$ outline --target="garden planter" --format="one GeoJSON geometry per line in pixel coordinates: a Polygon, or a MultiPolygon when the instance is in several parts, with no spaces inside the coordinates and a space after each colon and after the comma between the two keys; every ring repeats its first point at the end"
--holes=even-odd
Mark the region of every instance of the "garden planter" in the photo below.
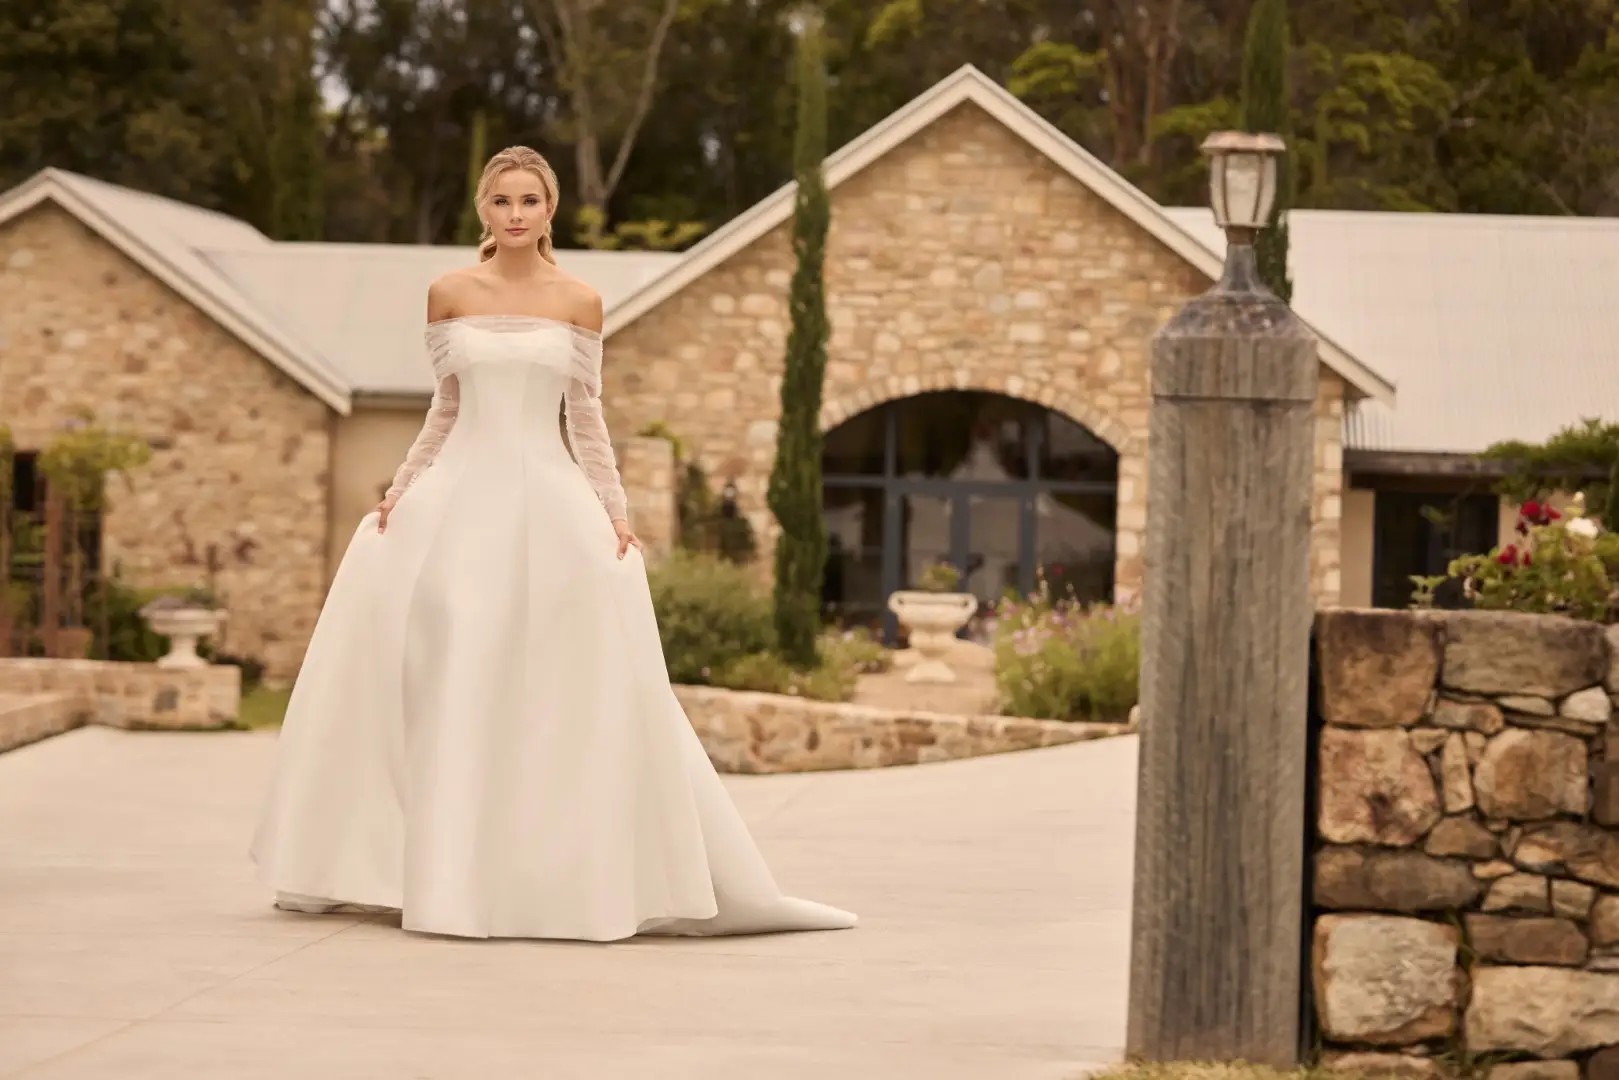
{"type": "Polygon", "coordinates": [[[192,607],[169,608],[143,609],[143,613],[152,631],[170,639],[170,652],[156,661],[159,667],[175,669],[190,669],[208,666],[208,662],[196,653],[199,639],[216,635],[225,619],[225,611],[192,607]]]}
{"type": "Polygon", "coordinates": [[[920,660],[907,672],[906,681],[914,683],[955,683],[958,677],[945,660],[955,635],[968,622],[979,606],[977,597],[970,593],[954,592],[898,591],[889,596],[888,606],[909,631],[910,644],[920,654],[920,660]]]}

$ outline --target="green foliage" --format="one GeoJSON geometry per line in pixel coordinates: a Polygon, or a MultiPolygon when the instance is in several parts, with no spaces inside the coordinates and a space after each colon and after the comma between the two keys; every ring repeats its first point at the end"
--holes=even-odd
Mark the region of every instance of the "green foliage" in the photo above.
{"type": "Polygon", "coordinates": [[[711,488],[706,472],[696,461],[687,459],[684,441],[662,421],[655,421],[642,428],[638,434],[642,437],[664,438],[671,443],[678,473],[676,504],[680,548],[693,552],[711,552],[740,565],[751,564],[757,556],[757,541],[751,524],[746,517],[733,509],[727,513],[722,500],[711,488]]]}
{"type": "Polygon", "coordinates": [[[468,149],[466,189],[456,239],[458,243],[467,246],[478,245],[482,236],[482,221],[479,210],[474,202],[484,169],[490,156],[487,146],[488,138],[488,109],[480,108],[474,111],[468,149]]]}
{"type": "Polygon", "coordinates": [[[893,666],[893,653],[867,628],[858,627],[843,630],[829,629],[822,633],[818,649],[824,662],[860,674],[888,672],[893,666]]]}
{"type": "Polygon", "coordinates": [[[579,246],[597,250],[679,251],[689,246],[707,232],[708,226],[701,221],[676,221],[659,218],[620,221],[608,230],[606,213],[597,207],[581,206],[574,211],[574,240],[579,246]]]}
{"type": "MultiPolygon", "coordinates": [[[[1533,502],[1526,504],[1517,526],[1521,540],[1492,549],[1489,553],[1468,555],[1451,562],[1447,576],[1461,581],[1466,599],[1476,608],[1560,615],[1608,623],[1619,621],[1619,534],[1599,529],[1577,500],[1572,517],[1559,517],[1556,511],[1533,502]]],[[[1445,578],[1418,578],[1412,602],[1419,607],[1433,606],[1435,589],[1445,578]]]]}
{"type": "Polygon", "coordinates": [[[1277,193],[1269,227],[1259,233],[1255,245],[1260,276],[1273,293],[1285,302],[1291,301],[1292,284],[1288,269],[1288,230],[1286,215],[1295,200],[1296,172],[1292,165],[1293,147],[1290,93],[1287,74],[1288,44],[1287,0],[1254,0],[1249,17],[1242,69],[1241,122],[1245,131],[1278,134],[1289,144],[1278,162],[1277,193]]]}
{"type": "Polygon", "coordinates": [[[1530,443],[1518,440],[1503,441],[1488,447],[1481,456],[1502,463],[1509,471],[1496,485],[1499,493],[1521,504],[1560,493],[1584,493],[1587,506],[1602,508],[1605,523],[1611,528],[1615,522],[1615,477],[1619,477],[1619,424],[1587,418],[1556,433],[1543,443],[1530,443]]]}
{"type": "Polygon", "coordinates": [[[98,630],[93,657],[97,659],[151,663],[167,653],[167,644],[163,637],[151,631],[141,613],[143,607],[161,594],[161,590],[139,589],[114,576],[110,576],[97,583],[85,606],[98,630]],[[107,635],[103,638],[99,632],[101,625],[105,625],[107,635]]]}
{"type": "Polygon", "coordinates": [[[712,683],[715,673],[740,656],[768,651],[774,643],[771,610],[756,581],[744,569],[711,555],[678,551],[649,568],[649,583],[671,681],[679,683],[712,683]]]}
{"type": "Polygon", "coordinates": [[[917,577],[917,587],[922,591],[946,593],[955,591],[960,583],[960,572],[954,565],[946,561],[938,561],[929,565],[917,577]]]}
{"type": "Polygon", "coordinates": [[[649,581],[668,668],[672,682],[793,695],[828,701],[848,700],[861,673],[887,671],[891,666],[891,654],[867,630],[827,630],[818,635],[815,657],[808,666],[790,663],[775,649],[770,605],[749,572],[710,553],[677,552],[649,569],[649,581]]]}
{"type": "Polygon", "coordinates": [[[806,669],[797,668],[774,652],[763,652],[735,658],[720,669],[713,680],[714,685],[735,690],[782,694],[823,701],[846,701],[853,694],[857,675],[852,669],[820,660],[806,669]]]}
{"type": "Polygon", "coordinates": [[[149,462],[151,454],[150,446],[141,438],[112,431],[101,426],[87,413],[83,413],[75,423],[59,435],[39,453],[38,466],[51,488],[60,494],[69,507],[82,511],[97,511],[103,506],[105,479],[110,475],[127,476],[129,471],[149,462]]]}
{"type": "Polygon", "coordinates": [[[992,624],[996,683],[1002,698],[1002,710],[1010,715],[1067,720],[1124,721],[1139,698],[1140,620],[1137,613],[1109,606],[1086,607],[1070,600],[1053,600],[1043,584],[1041,589],[1024,601],[1004,600],[992,624]]]}
{"type": "Polygon", "coordinates": [[[816,663],[815,643],[820,624],[819,606],[827,543],[821,509],[821,436],[819,414],[822,402],[828,331],[824,294],[823,267],[830,210],[822,168],[826,146],[826,79],[821,25],[810,19],[800,33],[797,66],[799,104],[795,156],[796,195],[792,237],[796,266],[790,288],[791,319],[784,373],[780,387],[781,417],[767,499],[781,529],[775,552],[774,618],[779,649],[786,659],[801,669],[816,663]]]}

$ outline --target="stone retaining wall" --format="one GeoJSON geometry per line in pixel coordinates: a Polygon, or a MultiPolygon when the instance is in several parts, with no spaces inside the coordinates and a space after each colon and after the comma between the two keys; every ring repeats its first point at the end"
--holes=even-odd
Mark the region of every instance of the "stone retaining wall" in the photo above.
{"type": "Polygon", "coordinates": [[[731,773],[779,773],[877,767],[942,761],[1095,739],[1129,731],[1129,725],[1043,720],[1001,716],[966,716],[813,701],[784,695],[734,691],[711,687],[681,685],[674,689],[716,770],[731,773]]]}
{"type": "Polygon", "coordinates": [[[1477,612],[1429,613],[1342,611],[1323,614],[1318,623],[1319,690],[1322,719],[1312,961],[1315,1003],[1329,1062],[1423,1076],[1487,1072],[1491,1080],[1619,1079],[1619,727],[1613,705],[1619,690],[1619,630],[1555,617],[1477,612]]]}
{"type": "Polygon", "coordinates": [[[151,664],[106,661],[23,658],[0,658],[0,695],[68,695],[87,722],[128,729],[215,729],[231,726],[238,715],[241,669],[233,665],[216,665],[190,670],[170,670],[151,664]]]}
{"type": "Polygon", "coordinates": [[[64,693],[22,695],[0,694],[0,754],[75,728],[87,722],[87,711],[73,695],[64,693]]]}

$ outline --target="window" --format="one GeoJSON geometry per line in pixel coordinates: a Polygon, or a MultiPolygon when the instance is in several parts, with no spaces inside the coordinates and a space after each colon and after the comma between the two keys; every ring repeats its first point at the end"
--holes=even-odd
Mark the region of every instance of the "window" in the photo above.
{"type": "Polygon", "coordinates": [[[1461,555],[1486,552],[1498,543],[1499,501],[1493,494],[1378,491],[1375,497],[1373,576],[1373,604],[1382,608],[1401,608],[1409,606],[1414,587],[1412,577],[1444,575],[1450,562],[1461,555]]]}

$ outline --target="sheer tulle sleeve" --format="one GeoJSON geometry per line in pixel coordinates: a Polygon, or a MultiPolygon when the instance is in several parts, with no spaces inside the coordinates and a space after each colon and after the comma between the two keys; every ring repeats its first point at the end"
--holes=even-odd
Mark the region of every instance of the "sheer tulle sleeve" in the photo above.
{"type": "Polygon", "coordinates": [[[601,394],[601,339],[578,331],[574,336],[575,361],[564,399],[564,411],[569,443],[576,459],[610,518],[614,520],[627,520],[627,502],[603,412],[601,394]]]}
{"type": "Polygon", "coordinates": [[[433,463],[454,425],[459,409],[459,380],[456,374],[444,374],[439,377],[423,426],[396,473],[392,484],[386,494],[386,498],[395,501],[433,463]]]}

